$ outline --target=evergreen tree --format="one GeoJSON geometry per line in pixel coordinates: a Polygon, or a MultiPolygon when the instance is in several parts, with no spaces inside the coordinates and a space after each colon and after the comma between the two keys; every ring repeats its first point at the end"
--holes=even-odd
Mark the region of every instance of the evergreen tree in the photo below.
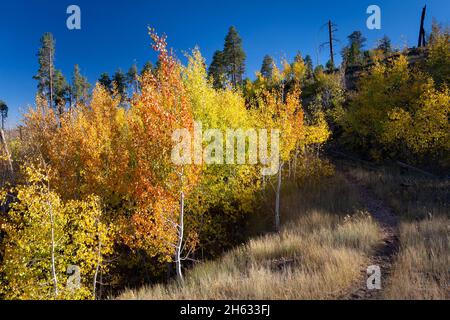
{"type": "Polygon", "coordinates": [[[79,66],[77,63],[74,67],[73,75],[72,80],[72,91],[71,89],[73,103],[77,104],[78,102],[85,103],[86,103],[89,97],[89,91],[90,85],[87,80],[87,78],[81,75],[79,66]]]}
{"type": "Polygon", "coordinates": [[[117,91],[117,92],[121,97],[121,103],[126,99],[127,91],[127,78],[125,74],[123,73],[121,69],[118,69],[115,73],[113,77],[113,83],[114,87],[117,91]]]}
{"type": "Polygon", "coordinates": [[[145,74],[147,72],[153,72],[153,68],[154,70],[153,64],[149,61],[147,61],[144,65],[140,73],[141,76],[145,74]]]}
{"type": "Polygon", "coordinates": [[[364,47],[366,40],[360,31],[355,31],[348,36],[349,44],[348,46],[344,48],[342,54],[344,61],[347,65],[358,64],[362,63],[363,59],[363,55],[362,48],[364,47]]]}
{"type": "Polygon", "coordinates": [[[261,70],[261,75],[267,79],[271,79],[273,75],[273,73],[274,61],[272,57],[268,55],[266,55],[263,60],[261,70]]]}
{"type": "Polygon", "coordinates": [[[326,65],[326,70],[329,72],[334,72],[335,67],[334,63],[330,60],[329,60],[326,65]]]}
{"type": "Polygon", "coordinates": [[[311,78],[313,74],[313,63],[312,59],[310,55],[306,55],[304,61],[305,65],[307,69],[306,74],[307,78],[311,78]]]}
{"type": "Polygon", "coordinates": [[[69,85],[61,71],[62,70],[56,70],[54,74],[54,106],[56,107],[59,117],[64,113],[66,104],[70,99],[71,93],[71,89],[69,85]]]}
{"type": "Polygon", "coordinates": [[[224,66],[225,66],[227,75],[233,87],[235,88],[242,85],[243,81],[243,76],[245,72],[245,63],[246,55],[242,47],[242,40],[234,26],[230,27],[230,28],[225,40],[223,55],[224,66]]]}
{"type": "Polygon", "coordinates": [[[128,83],[133,93],[137,93],[139,89],[139,80],[138,69],[136,64],[133,64],[130,68],[126,75],[127,79],[127,83],[128,83]]]}
{"type": "Polygon", "coordinates": [[[391,41],[389,37],[385,35],[379,42],[378,45],[377,49],[383,52],[384,55],[386,56],[392,53],[392,50],[391,41]]]}
{"type": "Polygon", "coordinates": [[[100,84],[101,85],[110,92],[112,92],[112,81],[108,73],[104,72],[104,74],[103,72],[98,80],[98,81],[100,84]]]}
{"type": "Polygon", "coordinates": [[[214,88],[218,89],[222,89],[226,86],[225,85],[226,70],[224,62],[224,56],[222,51],[217,50],[214,54],[212,60],[211,64],[208,71],[208,76],[211,80],[212,78],[214,88]]]}
{"type": "Polygon", "coordinates": [[[38,93],[46,97],[50,108],[53,107],[54,96],[54,78],[55,70],[54,66],[55,46],[55,42],[52,33],[46,33],[40,38],[41,46],[37,54],[38,57],[39,67],[37,74],[32,78],[38,81],[38,93]]]}

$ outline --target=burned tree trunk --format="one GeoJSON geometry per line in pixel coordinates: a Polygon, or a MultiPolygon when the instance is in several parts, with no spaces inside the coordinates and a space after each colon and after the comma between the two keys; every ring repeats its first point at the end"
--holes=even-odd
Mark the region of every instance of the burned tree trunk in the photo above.
{"type": "Polygon", "coordinates": [[[334,65],[334,58],[333,41],[333,36],[332,23],[330,19],[328,23],[329,35],[329,40],[330,56],[330,60],[333,67],[334,65]]]}
{"type": "Polygon", "coordinates": [[[419,34],[418,46],[419,48],[425,46],[426,46],[425,34],[424,25],[425,18],[426,14],[426,7],[425,5],[422,11],[420,27],[419,34]]]}

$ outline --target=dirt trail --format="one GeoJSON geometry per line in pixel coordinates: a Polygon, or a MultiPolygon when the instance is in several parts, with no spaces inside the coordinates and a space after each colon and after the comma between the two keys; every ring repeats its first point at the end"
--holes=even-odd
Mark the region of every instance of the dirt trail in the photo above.
{"type": "Polygon", "coordinates": [[[367,288],[367,269],[361,270],[362,274],[360,284],[348,298],[354,300],[371,300],[383,298],[383,289],[390,274],[395,257],[399,249],[398,217],[393,212],[383,201],[379,199],[365,186],[348,174],[344,174],[349,183],[357,189],[367,210],[376,221],[380,224],[383,234],[383,238],[382,243],[376,248],[369,264],[379,266],[381,270],[381,290],[371,290],[367,288]]]}

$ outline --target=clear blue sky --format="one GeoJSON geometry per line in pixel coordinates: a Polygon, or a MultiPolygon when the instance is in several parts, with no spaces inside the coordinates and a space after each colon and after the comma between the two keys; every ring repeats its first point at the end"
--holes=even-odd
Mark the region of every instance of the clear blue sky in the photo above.
{"type": "Polygon", "coordinates": [[[140,67],[147,60],[155,61],[155,56],[149,47],[150,43],[147,33],[147,26],[154,26],[159,33],[166,33],[170,44],[180,58],[197,44],[209,63],[214,51],[223,47],[223,39],[230,25],[235,25],[240,33],[247,56],[247,76],[252,77],[259,68],[264,55],[269,53],[278,61],[282,58],[292,59],[297,51],[313,56],[314,63],[327,63],[326,49],[318,53],[318,47],[327,37],[326,30],[320,28],[329,18],[338,25],[337,37],[343,42],[338,45],[337,52],[347,43],[346,36],[355,30],[360,30],[368,40],[367,47],[372,47],[385,33],[391,38],[395,46],[402,47],[406,44],[413,46],[417,44],[420,13],[424,4],[428,5],[426,31],[430,30],[432,16],[444,24],[449,24],[450,0],[354,0],[332,1],[318,0],[304,1],[300,0],[214,1],[192,0],[188,1],[132,0],[127,1],[43,0],[1,0],[0,7],[0,98],[10,106],[9,128],[15,125],[21,120],[21,113],[27,109],[27,105],[33,104],[37,84],[32,78],[38,68],[36,53],[39,47],[39,39],[44,32],[52,32],[56,39],[56,66],[70,79],[74,64],[78,64],[91,83],[95,82],[101,72],[113,73],[118,67],[125,71],[136,61],[140,67]],[[69,31],[66,27],[66,8],[71,4],[79,5],[82,12],[82,30],[69,31]],[[366,26],[366,8],[372,4],[380,5],[382,13],[382,30],[368,30],[366,26]]]}

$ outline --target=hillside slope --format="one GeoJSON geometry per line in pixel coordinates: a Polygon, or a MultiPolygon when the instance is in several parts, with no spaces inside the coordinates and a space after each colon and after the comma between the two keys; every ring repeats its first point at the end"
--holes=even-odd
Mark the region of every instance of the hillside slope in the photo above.
{"type": "Polygon", "coordinates": [[[158,285],[124,292],[118,299],[335,299],[348,297],[362,279],[361,270],[365,270],[376,247],[380,245],[383,237],[381,228],[367,212],[363,211],[357,190],[339,174],[322,183],[302,188],[291,186],[283,190],[282,209],[284,224],[279,234],[269,234],[251,240],[247,243],[227,253],[217,260],[201,263],[188,272],[183,287],[175,282],[165,285],[158,285]]]}
{"type": "Polygon", "coordinates": [[[187,272],[185,283],[182,287],[176,282],[145,287],[138,290],[126,290],[118,299],[449,299],[450,217],[448,207],[449,180],[429,179],[419,176],[381,169],[370,169],[347,165],[339,169],[340,173],[319,183],[301,187],[290,185],[283,191],[282,208],[284,226],[279,234],[274,233],[255,238],[225,254],[218,260],[201,263],[187,272]],[[382,290],[368,290],[366,286],[366,270],[368,265],[380,265],[382,272],[382,290]]]}

